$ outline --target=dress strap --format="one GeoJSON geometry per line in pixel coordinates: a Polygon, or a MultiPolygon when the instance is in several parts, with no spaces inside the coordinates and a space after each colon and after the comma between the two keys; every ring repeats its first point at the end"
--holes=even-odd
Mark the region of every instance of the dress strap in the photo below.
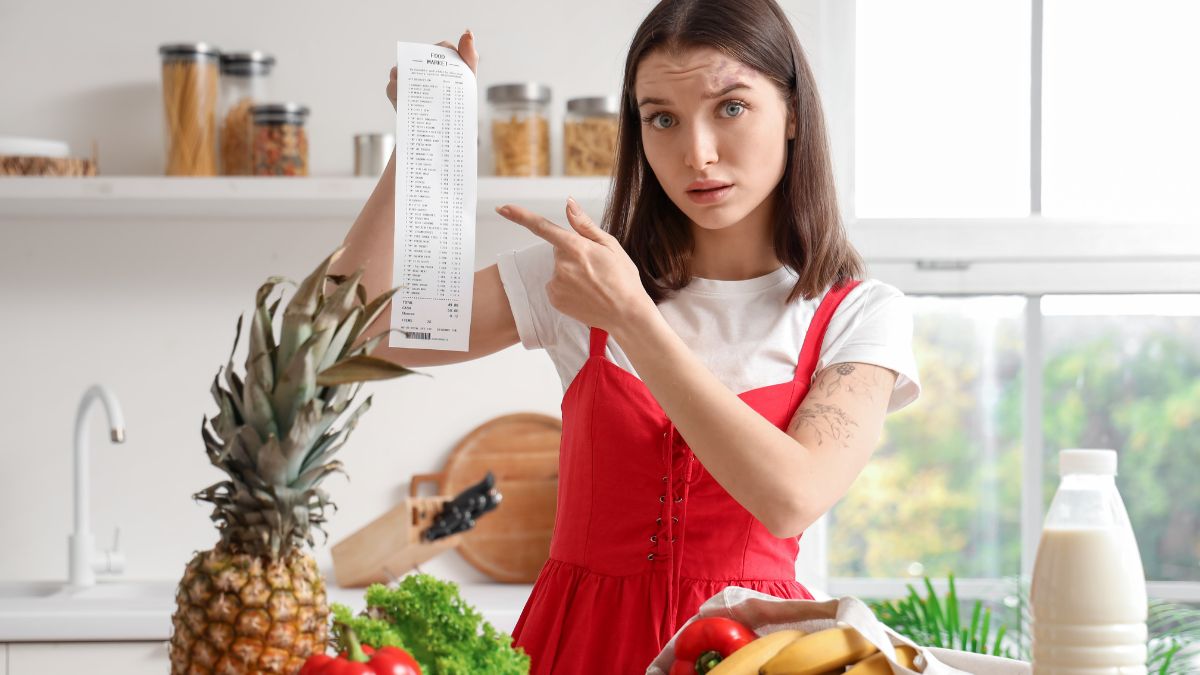
{"type": "Polygon", "coordinates": [[[809,325],[794,376],[794,382],[807,385],[811,380],[818,362],[827,327],[834,313],[843,300],[862,281],[853,279],[841,285],[833,287],[824,297],[809,325]]]}
{"type": "Polygon", "coordinates": [[[608,335],[606,331],[595,327],[590,327],[590,339],[589,356],[604,358],[608,335]]]}

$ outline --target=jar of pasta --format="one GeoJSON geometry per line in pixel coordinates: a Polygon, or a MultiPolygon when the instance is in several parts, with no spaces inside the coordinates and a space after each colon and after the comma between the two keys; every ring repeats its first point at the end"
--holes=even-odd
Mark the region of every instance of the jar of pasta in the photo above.
{"type": "Polygon", "coordinates": [[[308,141],[304,127],[309,111],[308,107],[293,103],[272,103],[256,105],[251,108],[254,123],[252,147],[253,173],[258,176],[308,176],[308,141]]]}
{"type": "Polygon", "coordinates": [[[165,174],[171,176],[212,176],[217,174],[217,112],[220,51],[215,47],[204,43],[163,44],[159,49],[162,62],[162,95],[164,106],[166,157],[165,174]]]}
{"type": "Polygon", "coordinates": [[[567,101],[563,132],[563,157],[564,173],[569,176],[607,176],[611,174],[615,158],[618,134],[618,98],[614,96],[573,98],[567,101]]]}
{"type": "Polygon", "coordinates": [[[220,175],[243,176],[253,174],[252,140],[253,120],[251,109],[255,105],[269,100],[269,77],[275,58],[260,51],[222,53],[221,58],[220,97],[218,106],[220,175]]]}
{"type": "Polygon", "coordinates": [[[550,170],[549,106],[552,92],[549,87],[535,83],[517,83],[491,86],[487,91],[491,123],[490,146],[494,176],[549,176],[550,170]]]}

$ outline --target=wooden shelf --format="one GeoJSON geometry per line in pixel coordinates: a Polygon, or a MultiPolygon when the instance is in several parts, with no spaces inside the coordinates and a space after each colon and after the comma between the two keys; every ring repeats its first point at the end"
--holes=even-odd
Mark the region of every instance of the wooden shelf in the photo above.
{"type": "MultiPolygon", "coordinates": [[[[0,222],[19,220],[183,220],[225,218],[252,220],[313,220],[354,218],[377,185],[377,179],[348,177],[266,178],[199,178],[130,176],[78,178],[42,177],[0,177],[0,222]]],[[[609,188],[608,178],[509,178],[481,177],[478,184],[477,207],[478,219],[497,218],[493,209],[503,203],[519,204],[553,218],[562,214],[568,194],[575,197],[589,212],[598,216],[609,188]]]]}

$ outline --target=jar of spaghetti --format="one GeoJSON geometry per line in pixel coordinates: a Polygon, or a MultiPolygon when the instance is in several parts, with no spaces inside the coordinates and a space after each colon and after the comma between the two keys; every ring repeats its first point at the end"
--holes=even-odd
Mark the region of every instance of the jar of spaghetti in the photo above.
{"type": "Polygon", "coordinates": [[[308,141],[304,127],[309,111],[308,107],[293,103],[273,103],[256,105],[251,108],[254,122],[252,149],[254,176],[308,176],[308,141]]]}
{"type": "Polygon", "coordinates": [[[549,106],[552,92],[549,87],[532,82],[496,85],[488,88],[487,95],[491,131],[489,148],[491,152],[494,176],[549,176],[550,170],[549,106]]]}
{"type": "Polygon", "coordinates": [[[220,58],[221,69],[218,114],[218,125],[220,174],[230,176],[244,176],[253,174],[252,140],[253,120],[251,109],[255,105],[269,100],[269,76],[275,61],[274,57],[259,51],[223,53],[220,58]]]}
{"type": "Polygon", "coordinates": [[[615,158],[618,133],[618,100],[616,96],[575,98],[568,100],[563,130],[563,157],[564,173],[569,176],[607,176],[611,174],[615,158]]]}
{"type": "Polygon", "coordinates": [[[219,62],[220,53],[217,47],[204,43],[163,44],[159,49],[162,62],[162,90],[165,120],[166,162],[165,174],[171,176],[212,176],[217,174],[217,129],[216,116],[218,100],[219,62]]]}

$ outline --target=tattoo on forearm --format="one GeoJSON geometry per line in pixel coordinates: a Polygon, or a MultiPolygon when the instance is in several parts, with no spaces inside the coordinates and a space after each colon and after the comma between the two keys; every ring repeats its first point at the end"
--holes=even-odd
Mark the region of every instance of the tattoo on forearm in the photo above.
{"type": "Polygon", "coordinates": [[[839,389],[851,394],[861,396],[873,401],[879,389],[879,383],[880,369],[874,368],[860,369],[851,363],[841,363],[832,368],[828,368],[823,371],[814,386],[820,388],[823,394],[828,397],[834,395],[839,389]]]}
{"type": "Polygon", "coordinates": [[[846,446],[854,437],[854,428],[859,426],[845,411],[838,407],[825,404],[811,404],[798,409],[788,429],[788,434],[794,434],[802,427],[808,427],[816,433],[818,445],[823,445],[826,438],[846,446]]]}

